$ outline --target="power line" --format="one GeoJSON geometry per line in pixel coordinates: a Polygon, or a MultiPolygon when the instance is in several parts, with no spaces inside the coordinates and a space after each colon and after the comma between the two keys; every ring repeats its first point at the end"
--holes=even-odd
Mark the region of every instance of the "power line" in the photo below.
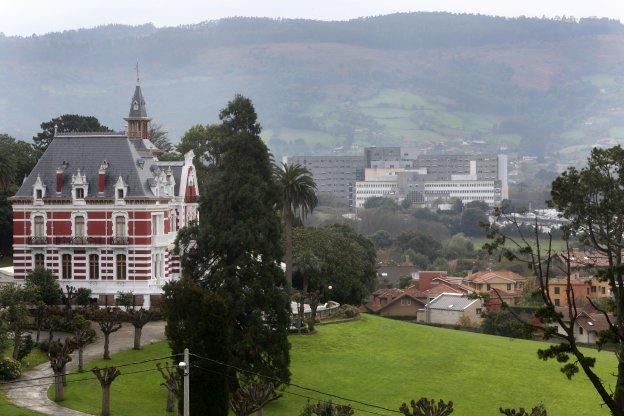
{"type": "MultiPolygon", "coordinates": [[[[44,380],[45,379],[54,378],[56,375],[48,375],[50,376],[45,376],[33,378],[25,379],[19,379],[2,382],[0,383],[0,387],[4,385],[15,384],[32,381],[44,380]]],[[[120,368],[135,365],[137,365],[150,362],[163,360],[172,358],[181,354],[174,354],[174,355],[166,357],[157,358],[140,361],[123,364],[115,365],[116,368],[120,368]]],[[[65,376],[81,374],[84,374],[84,372],[80,372],[76,371],[77,372],[65,373],[65,376]]]]}
{"type": "MultiPolygon", "coordinates": [[[[282,391],[282,392],[315,401],[322,402],[328,404],[336,404],[338,403],[333,403],[329,401],[323,400],[323,399],[305,395],[285,390],[282,391]]],[[[203,367],[198,366],[191,363],[191,367],[197,368],[197,369],[211,373],[225,376],[231,378],[236,378],[230,375],[225,372],[220,372],[215,370],[207,369],[203,367]]],[[[388,416],[384,414],[365,409],[363,409],[349,405],[353,410],[355,410],[379,416],[388,416]]]]}
{"type": "Polygon", "coordinates": [[[286,385],[295,387],[331,397],[355,403],[369,407],[391,412],[396,413],[401,413],[400,411],[369,403],[355,399],[353,399],[329,393],[316,389],[289,382],[285,382],[275,377],[267,376],[251,370],[244,369],[209,358],[204,357],[191,353],[194,357],[212,362],[238,371],[247,373],[286,385]]]}

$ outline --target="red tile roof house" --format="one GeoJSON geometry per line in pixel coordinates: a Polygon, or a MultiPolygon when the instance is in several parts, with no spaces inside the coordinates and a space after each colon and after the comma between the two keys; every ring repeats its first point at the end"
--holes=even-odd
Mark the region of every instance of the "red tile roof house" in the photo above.
{"type": "Polygon", "coordinates": [[[390,317],[410,317],[417,318],[419,314],[424,312],[424,308],[426,301],[423,294],[413,289],[399,289],[392,288],[388,289],[379,289],[372,294],[370,301],[361,308],[362,311],[390,317]]]}
{"type": "MultiPolygon", "coordinates": [[[[586,310],[580,312],[574,325],[574,333],[576,341],[585,344],[596,344],[599,338],[600,332],[610,329],[606,317],[601,313],[591,310],[586,310]]],[[[561,308],[561,311],[564,315],[564,322],[569,324],[570,320],[567,312],[567,308],[561,308]]],[[[565,334],[560,325],[557,325],[558,333],[565,334]]],[[[609,314],[609,317],[614,323],[615,317],[609,314]]]]}
{"type": "Polygon", "coordinates": [[[470,274],[464,279],[464,284],[476,291],[482,293],[489,293],[491,300],[487,303],[488,308],[495,309],[500,308],[501,300],[510,305],[517,305],[522,297],[524,289],[527,284],[532,278],[527,277],[511,271],[483,271],[470,274]]]}

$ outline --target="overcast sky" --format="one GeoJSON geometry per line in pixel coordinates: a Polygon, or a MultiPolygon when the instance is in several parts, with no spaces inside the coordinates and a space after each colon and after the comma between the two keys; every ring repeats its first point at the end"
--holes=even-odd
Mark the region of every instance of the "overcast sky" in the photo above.
{"type": "Polygon", "coordinates": [[[0,31],[8,35],[28,35],[88,27],[111,23],[138,24],[151,22],[158,26],[173,26],[232,16],[298,17],[328,20],[340,20],[363,16],[413,11],[441,11],[489,14],[507,16],[569,16],[582,17],[595,16],[615,18],[624,21],[624,0],[618,0],[0,0],[0,31]]]}

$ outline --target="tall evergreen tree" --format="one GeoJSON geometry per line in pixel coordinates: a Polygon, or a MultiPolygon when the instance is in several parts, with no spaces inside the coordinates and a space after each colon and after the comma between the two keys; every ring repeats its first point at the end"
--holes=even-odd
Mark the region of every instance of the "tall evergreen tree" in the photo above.
{"type": "Polygon", "coordinates": [[[284,247],[285,251],[286,279],[288,285],[292,285],[293,253],[293,235],[292,231],[295,218],[298,216],[302,219],[315,208],[318,202],[316,194],[316,184],[309,171],[304,167],[298,164],[288,164],[284,163],[276,167],[275,172],[277,180],[282,190],[283,195],[282,218],[285,230],[285,242],[284,247]]]}
{"type": "MultiPolygon", "coordinates": [[[[281,192],[273,176],[271,159],[266,146],[259,135],[261,130],[253,105],[249,99],[238,95],[220,113],[221,124],[209,128],[213,133],[205,145],[206,152],[197,156],[207,163],[198,166],[203,173],[199,223],[180,232],[178,243],[182,246],[182,263],[184,272],[207,290],[217,294],[225,300],[228,311],[228,322],[232,338],[230,353],[232,364],[289,381],[289,345],[287,337],[290,320],[290,304],[284,287],[286,283],[280,264],[283,252],[281,226],[278,213],[281,206],[281,192]]],[[[237,387],[234,381],[230,387],[237,387]]]]}
{"type": "MultiPolygon", "coordinates": [[[[190,414],[216,416],[226,416],[228,412],[228,393],[226,368],[211,361],[228,362],[229,346],[230,341],[225,302],[217,295],[209,294],[190,279],[184,278],[178,281],[165,285],[163,311],[167,321],[166,333],[173,354],[182,354],[187,347],[193,355],[192,362],[202,369],[192,368],[190,372],[190,414]],[[202,356],[210,360],[201,359],[202,356]]],[[[179,409],[183,408],[183,397],[179,397],[179,409]]],[[[174,364],[180,361],[179,356],[174,364]]]]}

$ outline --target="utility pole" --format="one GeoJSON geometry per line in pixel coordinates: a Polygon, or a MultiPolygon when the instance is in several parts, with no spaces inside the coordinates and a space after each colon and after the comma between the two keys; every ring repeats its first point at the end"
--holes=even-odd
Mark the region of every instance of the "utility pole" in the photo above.
{"type": "Polygon", "coordinates": [[[179,368],[183,369],[183,395],[184,393],[183,402],[183,416],[190,416],[190,405],[189,401],[190,391],[190,371],[189,352],[188,348],[185,348],[184,353],[184,361],[179,363],[179,368]]]}

